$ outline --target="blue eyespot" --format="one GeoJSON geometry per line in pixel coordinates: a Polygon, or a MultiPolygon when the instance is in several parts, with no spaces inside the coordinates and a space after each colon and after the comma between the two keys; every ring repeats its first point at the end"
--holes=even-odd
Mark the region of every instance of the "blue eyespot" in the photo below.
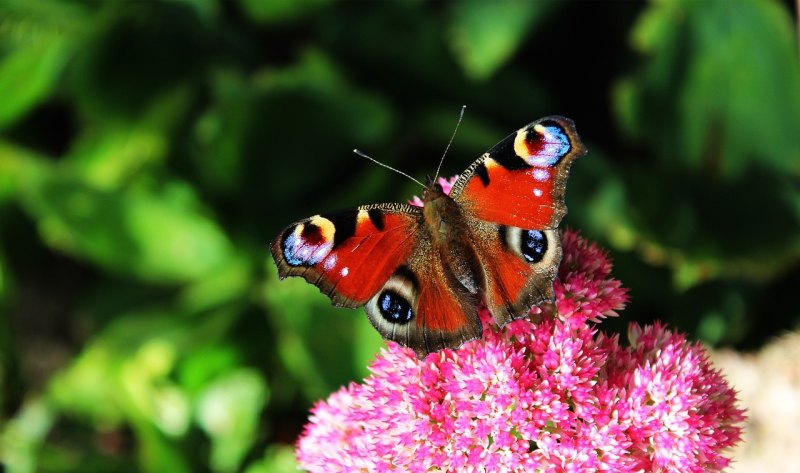
{"type": "Polygon", "coordinates": [[[563,128],[553,122],[545,122],[551,124],[540,124],[545,130],[544,135],[532,132],[528,134],[528,140],[536,140],[538,145],[542,147],[534,155],[527,157],[526,162],[532,166],[546,166],[551,167],[556,165],[571,149],[569,138],[563,128]]]}
{"type": "Polygon", "coordinates": [[[544,232],[536,230],[522,230],[520,245],[520,251],[523,256],[528,262],[533,263],[541,261],[546,253],[547,249],[547,239],[544,232]]]}
{"type": "Polygon", "coordinates": [[[378,303],[378,307],[381,314],[385,319],[392,323],[403,324],[410,322],[413,317],[413,313],[409,302],[394,291],[390,290],[386,290],[379,296],[378,303]]]}
{"type": "Polygon", "coordinates": [[[303,265],[307,262],[297,254],[297,238],[291,230],[288,230],[282,241],[282,247],[285,260],[291,266],[299,266],[303,265]]]}
{"type": "Polygon", "coordinates": [[[549,142],[548,144],[554,155],[558,156],[560,158],[567,154],[570,150],[570,145],[569,140],[563,129],[560,126],[548,125],[545,127],[550,135],[556,138],[556,142],[549,142]]]}

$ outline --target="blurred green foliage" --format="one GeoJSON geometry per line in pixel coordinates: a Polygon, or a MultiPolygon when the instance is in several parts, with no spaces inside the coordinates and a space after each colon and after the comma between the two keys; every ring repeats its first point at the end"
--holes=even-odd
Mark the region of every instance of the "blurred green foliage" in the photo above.
{"type": "Polygon", "coordinates": [[[432,171],[463,103],[468,105],[466,118],[445,163],[446,174],[455,174],[510,131],[547,113],[573,117],[591,152],[575,165],[568,192],[568,224],[610,249],[617,263],[615,273],[631,289],[632,303],[621,319],[604,324],[607,329],[659,318],[710,343],[753,348],[780,331],[796,327],[800,313],[794,296],[800,284],[800,72],[791,1],[660,0],[649,3],[601,2],[390,2],[165,0],[143,2],[75,0],[3,0],[0,4],[0,458],[7,471],[214,471],[275,472],[295,470],[292,448],[312,402],[365,373],[367,362],[383,342],[359,312],[338,310],[301,279],[279,282],[266,246],[287,223],[315,213],[379,201],[402,200],[419,191],[413,184],[351,155],[355,146],[418,177],[432,171]]]}

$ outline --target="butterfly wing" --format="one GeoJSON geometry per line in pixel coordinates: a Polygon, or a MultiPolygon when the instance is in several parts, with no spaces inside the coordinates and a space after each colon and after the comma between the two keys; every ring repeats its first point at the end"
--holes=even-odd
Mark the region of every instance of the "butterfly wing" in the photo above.
{"type": "Polygon", "coordinates": [[[327,215],[316,215],[288,226],[271,244],[272,255],[277,265],[280,278],[298,276],[315,285],[338,306],[353,308],[364,305],[383,286],[393,273],[409,256],[414,246],[420,212],[418,208],[403,204],[380,204],[360,207],[327,215]]]}
{"type": "Polygon", "coordinates": [[[481,326],[476,310],[476,296],[465,290],[445,268],[442,255],[433,244],[427,229],[421,222],[421,208],[402,204],[377,204],[329,215],[317,215],[290,225],[271,243],[271,251],[281,277],[298,276],[317,286],[338,306],[354,308],[364,306],[370,321],[384,338],[409,346],[420,356],[444,348],[454,348],[481,335],[481,326]]]}
{"type": "Polygon", "coordinates": [[[576,158],[585,154],[586,150],[579,138],[571,120],[553,116],[532,122],[504,139],[473,163],[454,184],[450,194],[468,217],[483,272],[484,292],[487,306],[500,325],[526,314],[530,307],[553,298],[552,285],[561,257],[560,237],[555,229],[566,212],[564,196],[570,166],[576,158]]]}
{"type": "Polygon", "coordinates": [[[481,220],[528,229],[556,228],[561,219],[567,213],[564,201],[565,188],[570,166],[577,157],[584,155],[586,151],[575,130],[573,122],[567,118],[554,116],[541,119],[531,123],[505,138],[468,167],[454,184],[450,194],[467,213],[481,220]]]}
{"type": "Polygon", "coordinates": [[[433,244],[426,231],[422,228],[415,248],[406,263],[398,268],[386,283],[366,305],[365,309],[372,324],[385,338],[412,348],[419,357],[444,348],[457,348],[465,342],[481,336],[482,328],[477,312],[478,296],[466,290],[446,267],[443,254],[433,244]]]}
{"type": "Polygon", "coordinates": [[[531,307],[553,299],[554,295],[552,284],[557,274],[562,254],[559,231],[554,229],[532,230],[480,221],[475,223],[475,228],[482,229],[475,233],[474,243],[477,247],[483,273],[485,303],[497,323],[502,326],[513,320],[526,316],[531,307]]]}

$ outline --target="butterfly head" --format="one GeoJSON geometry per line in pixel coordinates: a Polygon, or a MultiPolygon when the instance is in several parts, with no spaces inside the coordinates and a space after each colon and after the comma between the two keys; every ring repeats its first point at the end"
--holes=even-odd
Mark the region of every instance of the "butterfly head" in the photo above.
{"type": "Polygon", "coordinates": [[[443,197],[447,195],[442,186],[435,178],[428,175],[426,178],[426,184],[423,190],[422,197],[423,203],[427,203],[432,202],[443,197]]]}

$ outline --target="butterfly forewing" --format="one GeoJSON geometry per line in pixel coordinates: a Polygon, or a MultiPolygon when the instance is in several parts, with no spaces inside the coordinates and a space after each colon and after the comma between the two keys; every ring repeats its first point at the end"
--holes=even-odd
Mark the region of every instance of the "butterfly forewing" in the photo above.
{"type": "Polygon", "coordinates": [[[480,220],[528,229],[556,228],[566,212],[564,201],[565,187],[571,163],[578,157],[584,155],[586,151],[577,134],[572,121],[562,117],[547,117],[527,125],[504,139],[470,165],[454,184],[450,195],[461,205],[466,213],[480,220]]]}
{"type": "Polygon", "coordinates": [[[419,228],[418,222],[420,209],[409,205],[392,203],[371,205],[327,215],[317,215],[290,225],[272,242],[271,251],[278,268],[280,277],[299,276],[316,285],[338,306],[354,308],[362,306],[380,289],[393,273],[410,255],[416,242],[415,235],[419,228]]]}

